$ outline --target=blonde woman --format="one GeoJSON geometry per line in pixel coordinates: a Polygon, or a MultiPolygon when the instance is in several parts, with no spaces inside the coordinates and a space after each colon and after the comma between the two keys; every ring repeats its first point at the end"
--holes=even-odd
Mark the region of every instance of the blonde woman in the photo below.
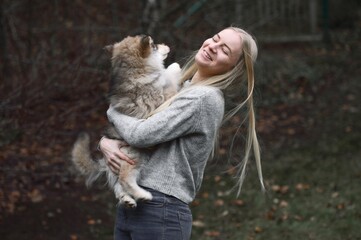
{"type": "MultiPolygon", "coordinates": [[[[257,56],[257,47],[253,38],[242,29],[231,27],[223,30],[206,40],[200,48],[183,68],[182,82],[191,81],[178,94],[161,106],[153,115],[146,119],[137,119],[118,113],[110,107],[107,113],[109,119],[115,126],[122,137],[129,145],[141,148],[153,147],[144,166],[138,183],[153,194],[153,198],[150,202],[139,203],[137,209],[129,209],[119,206],[115,226],[115,239],[151,240],[162,239],[191,239],[192,216],[188,204],[193,201],[201,185],[206,164],[212,153],[218,130],[223,120],[228,119],[244,106],[248,108],[248,132],[244,158],[240,165],[239,192],[243,183],[247,161],[252,151],[256,161],[261,185],[264,189],[261,169],[259,147],[255,130],[255,120],[253,106],[254,73],[253,64],[257,56]],[[229,89],[236,89],[246,85],[246,97],[234,108],[229,113],[225,114],[225,101],[229,89]]],[[[135,162],[122,153],[118,147],[125,143],[114,140],[104,138],[98,143],[112,171],[119,172],[120,161],[135,162]]]]}

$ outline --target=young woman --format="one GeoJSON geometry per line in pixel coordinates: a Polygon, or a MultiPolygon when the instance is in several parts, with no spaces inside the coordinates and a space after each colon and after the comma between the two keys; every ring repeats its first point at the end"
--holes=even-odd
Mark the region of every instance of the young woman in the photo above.
{"type": "MultiPolygon", "coordinates": [[[[153,194],[153,201],[139,203],[136,209],[129,209],[119,206],[115,226],[115,239],[151,240],[164,239],[189,239],[191,234],[192,217],[188,204],[193,201],[201,185],[206,164],[211,155],[218,132],[222,122],[232,116],[246,104],[248,108],[248,133],[244,159],[240,165],[239,192],[243,183],[247,161],[252,150],[256,160],[261,185],[264,189],[261,169],[259,148],[255,130],[255,120],[253,106],[254,73],[253,64],[257,56],[257,47],[253,38],[242,29],[231,27],[223,30],[206,40],[198,51],[183,68],[182,82],[191,80],[178,94],[166,102],[148,119],[137,119],[118,113],[110,107],[107,113],[109,118],[127,144],[141,148],[153,147],[144,166],[138,184],[153,194]],[[230,89],[242,92],[242,87],[247,86],[247,93],[242,102],[225,115],[225,100],[230,89]]],[[[131,164],[135,162],[123,154],[119,148],[124,142],[103,138],[99,145],[112,170],[118,172],[121,161],[127,161],[131,164]]]]}

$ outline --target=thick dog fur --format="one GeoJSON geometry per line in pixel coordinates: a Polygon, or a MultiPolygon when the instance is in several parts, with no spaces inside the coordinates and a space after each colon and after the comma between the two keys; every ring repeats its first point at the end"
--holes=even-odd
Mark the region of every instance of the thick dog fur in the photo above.
{"type": "MultiPolygon", "coordinates": [[[[124,114],[139,118],[145,118],[162,103],[177,92],[178,88],[178,81],[180,77],[180,68],[178,64],[174,62],[165,70],[163,61],[169,52],[169,47],[162,44],[155,45],[151,37],[143,36],[128,37],[118,43],[104,48],[112,54],[111,63],[112,63],[111,74],[111,79],[109,97],[110,104],[118,111],[124,114]]],[[[123,147],[121,150],[131,158],[137,160],[137,165],[131,165],[123,160],[118,176],[112,172],[106,163],[104,158],[96,161],[92,160],[89,147],[90,140],[88,134],[81,134],[75,143],[72,152],[72,160],[79,171],[83,174],[88,176],[87,181],[87,185],[91,185],[102,173],[106,173],[109,186],[113,189],[120,204],[124,204],[129,207],[136,207],[136,200],[152,200],[152,194],[138,186],[137,180],[142,162],[141,151],[132,147],[123,147]]],[[[121,139],[114,127],[110,124],[105,131],[105,136],[115,139],[121,139]]]]}

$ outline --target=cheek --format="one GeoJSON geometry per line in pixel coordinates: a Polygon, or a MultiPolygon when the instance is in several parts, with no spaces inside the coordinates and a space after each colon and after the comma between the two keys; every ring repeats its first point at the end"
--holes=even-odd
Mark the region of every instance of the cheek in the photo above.
{"type": "Polygon", "coordinates": [[[229,60],[231,59],[225,58],[222,59],[221,58],[216,67],[220,70],[218,71],[222,71],[223,73],[228,71],[234,66],[236,65],[233,63],[234,62],[229,60]]]}
{"type": "Polygon", "coordinates": [[[201,55],[201,50],[199,50],[195,56],[195,61],[198,65],[202,63],[203,59],[201,55]]]}
{"type": "Polygon", "coordinates": [[[221,68],[222,68],[224,72],[226,72],[230,70],[237,65],[238,60],[239,62],[239,57],[234,57],[230,59],[231,58],[225,57],[220,60],[220,64],[219,64],[221,68]]]}
{"type": "Polygon", "coordinates": [[[202,48],[208,45],[212,42],[212,39],[210,38],[208,39],[207,39],[203,42],[202,47],[202,48]]]}

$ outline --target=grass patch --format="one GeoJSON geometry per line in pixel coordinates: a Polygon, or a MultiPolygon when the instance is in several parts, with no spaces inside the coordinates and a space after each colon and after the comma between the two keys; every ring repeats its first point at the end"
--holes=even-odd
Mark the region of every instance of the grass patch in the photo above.
{"type": "Polygon", "coordinates": [[[258,183],[255,169],[250,168],[244,189],[238,200],[235,195],[226,193],[234,183],[232,177],[227,174],[220,175],[216,167],[209,168],[200,193],[192,207],[195,224],[193,231],[192,239],[212,240],[219,239],[265,239],[270,240],[289,239],[296,240],[300,239],[334,240],[357,239],[361,234],[361,210],[359,204],[361,200],[361,190],[359,186],[361,175],[360,152],[354,152],[347,155],[321,151],[316,145],[300,148],[291,149],[281,154],[272,154],[264,157],[265,178],[268,186],[267,194],[262,194],[258,183]]]}

